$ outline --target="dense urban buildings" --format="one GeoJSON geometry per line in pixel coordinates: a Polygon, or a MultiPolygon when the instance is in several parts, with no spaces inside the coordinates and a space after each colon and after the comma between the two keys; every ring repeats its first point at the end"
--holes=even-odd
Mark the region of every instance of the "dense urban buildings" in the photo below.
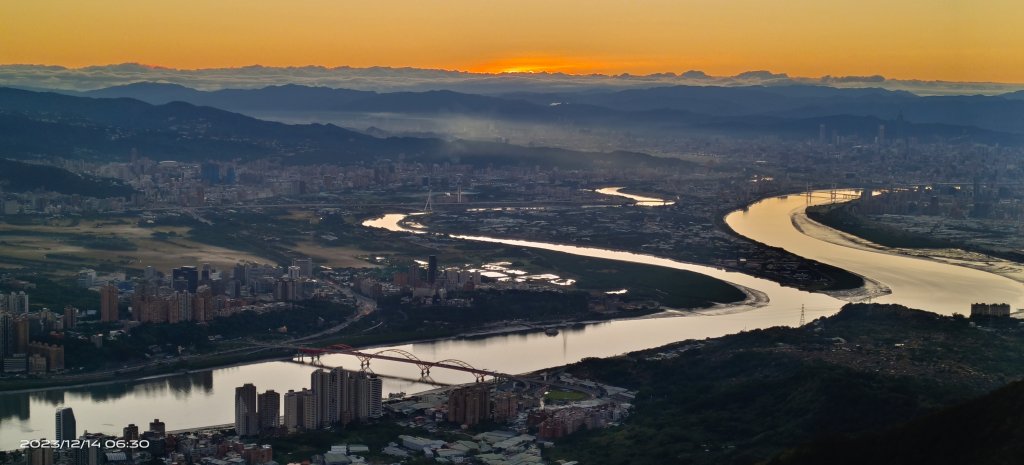
{"type": "Polygon", "coordinates": [[[382,380],[376,376],[365,372],[352,372],[339,367],[330,370],[316,369],[310,376],[311,388],[300,391],[289,391],[283,395],[283,417],[281,413],[281,395],[271,390],[257,395],[255,386],[251,384],[236,388],[235,409],[235,426],[239,436],[255,436],[260,431],[276,430],[280,425],[289,431],[322,429],[337,425],[343,426],[356,421],[364,422],[382,416],[382,380]]]}
{"type": "Polygon", "coordinates": [[[998,304],[994,303],[993,304],[977,303],[971,305],[970,312],[970,317],[984,317],[988,316],[995,317],[1009,317],[1011,313],[1010,305],[1005,303],[998,304]]]}
{"type": "Polygon", "coordinates": [[[319,429],[337,425],[343,426],[356,421],[364,421],[382,416],[382,380],[374,375],[363,372],[352,372],[339,367],[328,370],[318,369],[311,374],[311,389],[299,391],[290,391],[284,395],[284,426],[290,431],[302,429],[319,429]]]}
{"type": "Polygon", "coordinates": [[[473,426],[492,417],[490,405],[489,387],[485,385],[474,385],[453,390],[449,393],[448,404],[448,420],[461,425],[473,426]]]}
{"type": "Polygon", "coordinates": [[[50,312],[15,314],[0,311],[0,373],[15,374],[31,374],[36,375],[62,371],[64,367],[64,348],[60,345],[31,340],[59,327],[63,322],[50,312]]]}

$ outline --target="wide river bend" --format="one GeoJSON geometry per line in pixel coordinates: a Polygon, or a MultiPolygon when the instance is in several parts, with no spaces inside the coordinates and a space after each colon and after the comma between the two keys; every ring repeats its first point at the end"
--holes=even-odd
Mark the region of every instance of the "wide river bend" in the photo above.
{"type": "MultiPolygon", "coordinates": [[[[394,346],[426,360],[459,359],[477,367],[517,374],[575,362],[585,357],[603,357],[650,348],[685,339],[704,339],[756,328],[798,324],[802,306],[808,320],[835,313],[847,301],[827,294],[804,292],[746,274],[644,254],[597,248],[476,236],[452,236],[458,239],[498,243],[693,271],[730,282],[749,292],[748,302],[682,314],[668,313],[641,319],[609,321],[561,331],[555,338],[539,332],[492,335],[485,337],[443,340],[394,346]]],[[[20,439],[54,437],[54,408],[63,404],[75,409],[79,433],[87,430],[118,434],[129,423],[144,425],[155,418],[165,421],[169,430],[232,423],[234,388],[250,381],[261,391],[273,389],[280,393],[309,386],[311,367],[283,361],[271,361],[152,379],[24,393],[0,394],[0,450],[16,449],[20,439]]],[[[726,224],[748,238],[857,273],[870,281],[869,290],[848,295],[847,300],[861,300],[871,293],[876,302],[892,302],[945,314],[968,313],[970,303],[977,301],[1009,302],[1015,309],[1024,306],[1024,285],[1004,277],[974,269],[920,259],[855,248],[814,238],[835,231],[805,219],[803,212],[808,205],[831,201],[827,195],[793,195],[765,199],[725,217],[726,224]]],[[[407,378],[418,377],[415,366],[373,360],[372,369],[381,374],[407,378]]],[[[422,232],[401,227],[405,214],[387,214],[363,224],[403,233],[422,232]]],[[[385,377],[384,392],[415,392],[432,386],[409,380],[385,377]]],[[[473,380],[465,373],[436,370],[431,375],[440,383],[465,383],[473,380]]],[[[325,365],[359,368],[355,357],[336,355],[323,358],[325,365]]],[[[656,199],[622,194],[610,187],[600,193],[626,196],[652,207],[669,204],[656,199]]]]}

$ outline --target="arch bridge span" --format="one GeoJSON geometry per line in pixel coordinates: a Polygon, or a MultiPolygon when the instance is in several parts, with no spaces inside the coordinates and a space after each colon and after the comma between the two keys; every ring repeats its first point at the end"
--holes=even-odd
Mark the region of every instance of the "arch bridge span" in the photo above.
{"type": "Polygon", "coordinates": [[[422,360],[410,352],[400,349],[387,349],[375,352],[363,351],[344,344],[337,344],[321,348],[314,348],[281,344],[265,344],[265,346],[277,348],[294,349],[298,356],[316,359],[325,354],[339,354],[355,356],[360,362],[360,368],[364,370],[370,369],[371,360],[384,360],[415,365],[420,369],[421,377],[429,378],[431,369],[438,368],[464,372],[472,374],[476,377],[477,382],[483,382],[488,377],[496,379],[509,379],[513,376],[495,371],[477,368],[464,361],[456,359],[448,359],[437,361],[422,360]]]}

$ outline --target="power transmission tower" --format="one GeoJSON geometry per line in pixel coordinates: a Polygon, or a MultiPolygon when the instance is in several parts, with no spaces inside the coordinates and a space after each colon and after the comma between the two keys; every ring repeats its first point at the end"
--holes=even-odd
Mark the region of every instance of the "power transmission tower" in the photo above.
{"type": "Polygon", "coordinates": [[[799,327],[803,327],[805,324],[805,308],[803,304],[801,306],[800,320],[799,323],[799,327]]]}
{"type": "Polygon", "coordinates": [[[432,190],[429,190],[425,205],[423,209],[424,214],[425,213],[430,213],[433,211],[432,190]]]}

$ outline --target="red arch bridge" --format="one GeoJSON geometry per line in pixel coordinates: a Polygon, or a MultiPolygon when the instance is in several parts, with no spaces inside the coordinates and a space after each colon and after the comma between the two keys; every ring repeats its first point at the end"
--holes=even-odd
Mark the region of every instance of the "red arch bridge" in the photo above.
{"type": "Polygon", "coordinates": [[[432,368],[440,368],[464,372],[473,374],[478,382],[483,382],[488,375],[493,378],[510,379],[514,376],[489,370],[476,368],[466,362],[455,359],[448,359],[437,361],[426,361],[405,350],[397,349],[387,349],[375,352],[365,352],[344,344],[337,344],[322,348],[314,348],[298,346],[267,344],[266,346],[277,348],[295,349],[298,356],[318,360],[323,354],[338,354],[351,355],[359,359],[361,369],[365,370],[370,368],[370,361],[376,359],[416,365],[420,370],[421,376],[425,378],[429,377],[432,368]]]}

